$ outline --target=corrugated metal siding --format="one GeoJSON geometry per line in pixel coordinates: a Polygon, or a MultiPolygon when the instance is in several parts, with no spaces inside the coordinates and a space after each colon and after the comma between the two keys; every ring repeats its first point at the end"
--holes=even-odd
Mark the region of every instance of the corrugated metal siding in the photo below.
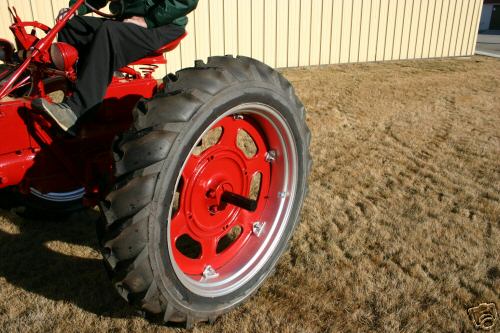
{"type": "MultiPolygon", "coordinates": [[[[287,67],[359,62],[473,55],[483,0],[264,0],[201,0],[197,10],[189,15],[190,21],[188,28],[189,35],[179,48],[168,55],[169,64],[160,70],[159,76],[183,67],[191,66],[195,59],[204,59],[211,55],[237,54],[250,56],[261,60],[274,67],[287,67]]],[[[0,0],[0,36],[11,37],[6,22],[10,21],[7,10],[8,5],[14,5],[23,18],[40,20],[45,23],[52,23],[59,9],[67,5],[68,0],[0,0]]]]}

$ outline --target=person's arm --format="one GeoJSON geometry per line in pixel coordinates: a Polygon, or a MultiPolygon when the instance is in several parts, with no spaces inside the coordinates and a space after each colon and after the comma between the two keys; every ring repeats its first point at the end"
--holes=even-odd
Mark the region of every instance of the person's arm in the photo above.
{"type": "Polygon", "coordinates": [[[144,18],[148,26],[149,27],[153,27],[165,25],[172,23],[175,20],[186,15],[196,8],[199,0],[155,0],[157,1],[149,0],[145,0],[146,4],[151,4],[151,7],[147,8],[147,12],[144,18]]]}
{"type": "MultiPolygon", "coordinates": [[[[92,6],[97,9],[100,9],[106,6],[107,2],[107,0],[87,0],[88,3],[92,6]]],[[[84,15],[90,12],[90,9],[86,6],[81,6],[78,10],[78,14],[80,15],[84,15]]],[[[70,0],[69,6],[71,7],[72,6],[75,4],[76,0],[70,0]]]]}

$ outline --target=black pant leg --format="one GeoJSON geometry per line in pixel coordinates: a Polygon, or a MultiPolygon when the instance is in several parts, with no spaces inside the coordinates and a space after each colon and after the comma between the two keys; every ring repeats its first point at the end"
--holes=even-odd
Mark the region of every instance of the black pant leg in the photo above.
{"type": "Polygon", "coordinates": [[[69,20],[64,28],[60,31],[58,37],[58,41],[61,42],[67,43],[75,47],[80,53],[85,52],[85,48],[92,42],[98,29],[100,28],[104,21],[104,19],[94,17],[82,16],[76,16],[69,20]]]}
{"type": "Polygon", "coordinates": [[[94,38],[89,47],[85,57],[80,62],[76,87],[73,95],[68,99],[68,103],[76,113],[80,115],[97,106],[102,102],[108,86],[112,79],[114,71],[155,51],[169,42],[179,37],[184,33],[184,29],[176,25],[170,25],[152,29],[148,29],[129,23],[106,20],[97,31],[94,38]]]}

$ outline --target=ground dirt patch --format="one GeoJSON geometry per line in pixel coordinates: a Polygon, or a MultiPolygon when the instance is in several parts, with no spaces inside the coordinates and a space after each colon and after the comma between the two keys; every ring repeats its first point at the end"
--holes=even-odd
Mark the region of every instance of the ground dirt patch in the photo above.
{"type": "MultiPolygon", "coordinates": [[[[220,319],[213,325],[198,324],[194,332],[473,332],[465,309],[483,302],[500,304],[500,61],[481,57],[466,59],[333,66],[309,69],[285,70],[284,74],[291,80],[308,110],[307,120],[313,133],[312,153],[314,164],[309,193],[291,249],[280,262],[275,274],[248,303],[220,319]]],[[[151,324],[135,315],[112,290],[101,263],[95,238],[92,212],[82,213],[62,222],[26,220],[9,211],[0,210],[0,331],[76,332],[113,331],[170,332],[180,330],[151,324]]]]}

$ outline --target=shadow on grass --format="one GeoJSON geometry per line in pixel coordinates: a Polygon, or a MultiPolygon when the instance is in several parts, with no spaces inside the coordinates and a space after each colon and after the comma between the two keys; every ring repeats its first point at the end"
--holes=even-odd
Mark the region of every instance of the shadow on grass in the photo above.
{"type": "MultiPolygon", "coordinates": [[[[11,210],[0,209],[0,219],[8,220],[0,223],[5,224],[9,223],[17,227],[18,231],[10,233],[0,227],[0,277],[4,277],[10,284],[52,300],[71,303],[84,310],[100,316],[106,316],[114,318],[120,318],[131,317],[137,313],[115,293],[100,258],[95,232],[95,222],[98,217],[98,212],[88,210],[75,214],[66,220],[54,221],[29,220],[21,217],[11,210]]],[[[0,298],[2,295],[0,284],[0,298]]]]}

